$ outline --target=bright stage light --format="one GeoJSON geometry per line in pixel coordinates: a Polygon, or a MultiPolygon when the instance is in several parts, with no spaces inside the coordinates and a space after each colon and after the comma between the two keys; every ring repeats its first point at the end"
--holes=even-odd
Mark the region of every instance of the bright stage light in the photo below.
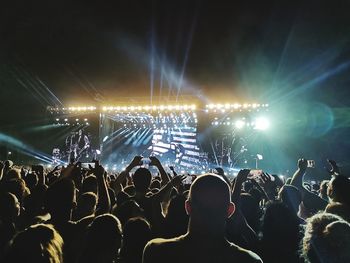
{"type": "Polygon", "coordinates": [[[235,123],[235,127],[238,129],[240,129],[244,127],[245,123],[243,120],[237,120],[235,123]]]}
{"type": "Polygon", "coordinates": [[[261,118],[257,118],[255,122],[255,129],[260,130],[265,130],[269,128],[270,124],[269,120],[263,117],[259,117],[261,118]]]}

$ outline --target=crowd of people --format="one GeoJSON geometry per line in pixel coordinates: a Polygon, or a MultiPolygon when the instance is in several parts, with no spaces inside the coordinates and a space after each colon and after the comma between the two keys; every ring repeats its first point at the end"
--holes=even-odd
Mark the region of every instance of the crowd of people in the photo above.
{"type": "Polygon", "coordinates": [[[121,173],[108,173],[98,161],[84,169],[79,162],[63,167],[58,166],[48,172],[42,165],[35,165],[28,171],[8,160],[0,163],[0,262],[63,262],[74,263],[99,262],[103,263],[120,262],[124,263],[179,262],[280,262],[345,263],[350,261],[350,181],[339,169],[335,161],[329,161],[331,166],[329,179],[318,185],[310,186],[303,181],[308,168],[307,160],[299,158],[295,174],[284,182],[278,176],[265,173],[252,177],[249,169],[241,169],[235,178],[228,178],[220,167],[213,173],[191,176],[192,181],[187,179],[189,175],[177,174],[177,166],[168,173],[156,157],[151,157],[150,165],[158,169],[158,174],[153,176],[148,168],[142,166],[142,157],[137,155],[121,173]]]}

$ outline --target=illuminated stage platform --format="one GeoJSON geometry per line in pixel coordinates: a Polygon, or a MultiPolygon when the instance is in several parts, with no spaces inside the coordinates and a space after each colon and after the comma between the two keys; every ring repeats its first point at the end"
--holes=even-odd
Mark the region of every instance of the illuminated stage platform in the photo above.
{"type": "Polygon", "coordinates": [[[89,106],[48,107],[48,112],[53,123],[57,128],[57,132],[66,132],[66,137],[54,146],[55,150],[54,158],[56,162],[65,162],[73,156],[82,161],[88,161],[94,158],[98,158],[109,167],[118,170],[123,168],[135,155],[156,156],[167,166],[175,165],[188,170],[206,170],[217,166],[221,166],[231,169],[238,166],[242,167],[256,161],[256,154],[262,154],[252,149],[250,143],[257,134],[269,128],[269,121],[268,114],[270,108],[268,104],[252,103],[219,103],[203,105],[195,104],[181,104],[171,103],[162,105],[132,104],[127,105],[122,103],[117,105],[89,106]]]}

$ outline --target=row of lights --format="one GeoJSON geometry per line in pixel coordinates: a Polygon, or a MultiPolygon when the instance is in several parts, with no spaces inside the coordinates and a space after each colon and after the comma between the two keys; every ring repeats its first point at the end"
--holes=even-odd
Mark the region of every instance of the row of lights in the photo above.
{"type": "Polygon", "coordinates": [[[62,119],[58,118],[55,119],[57,125],[66,126],[70,126],[72,124],[73,126],[78,125],[85,125],[89,126],[90,124],[87,118],[81,119],[77,118],[72,120],[70,120],[67,118],[62,119]]]}
{"type": "MultiPolygon", "coordinates": [[[[149,106],[151,105],[141,106],[103,106],[101,111],[143,111],[141,110],[147,111],[178,110],[195,110],[197,107],[193,104],[191,105],[157,105],[149,106]]],[[[233,104],[227,103],[225,104],[208,104],[204,107],[208,110],[221,110],[225,109],[227,110],[236,109],[234,110],[241,109],[249,109],[268,108],[270,104],[246,103],[242,104],[236,103],[233,104]]],[[[88,112],[88,111],[92,112],[97,110],[97,106],[77,106],[79,107],[71,106],[73,107],[55,108],[49,108],[53,111],[58,111],[60,110],[74,112],[88,112]]]]}
{"type": "Polygon", "coordinates": [[[74,107],[62,108],[63,111],[67,111],[66,110],[74,112],[79,111],[77,112],[82,111],[84,112],[89,111],[94,111],[98,108],[94,106],[84,106],[82,107],[74,107]]]}
{"type": "Polygon", "coordinates": [[[216,120],[212,122],[212,125],[215,126],[222,126],[220,125],[227,126],[233,126],[237,128],[237,129],[241,129],[245,127],[252,127],[253,129],[260,130],[265,130],[269,128],[270,124],[269,120],[263,117],[259,117],[261,118],[257,118],[255,121],[251,122],[246,122],[246,121],[242,119],[234,121],[235,122],[227,121],[218,121],[216,120]]]}
{"type": "Polygon", "coordinates": [[[238,109],[242,108],[246,109],[253,108],[253,109],[258,108],[265,108],[269,107],[269,104],[259,104],[255,103],[251,104],[246,103],[242,104],[237,103],[231,104],[228,103],[224,104],[210,104],[206,105],[206,108],[209,109],[228,109],[226,110],[233,109],[238,109]]]}
{"type": "Polygon", "coordinates": [[[103,112],[104,111],[164,111],[169,110],[167,111],[178,110],[194,110],[196,109],[196,105],[191,104],[193,105],[167,105],[139,106],[106,106],[102,107],[103,112]]]}

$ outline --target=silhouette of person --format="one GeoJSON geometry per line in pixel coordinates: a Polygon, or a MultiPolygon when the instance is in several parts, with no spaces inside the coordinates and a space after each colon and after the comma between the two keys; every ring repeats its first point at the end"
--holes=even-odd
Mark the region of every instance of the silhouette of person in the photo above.
{"type": "Polygon", "coordinates": [[[186,210],[190,217],[187,234],[171,239],[153,239],[145,246],[143,257],[143,263],[156,262],[199,262],[203,263],[210,262],[262,262],[258,255],[248,250],[246,250],[228,241],[225,236],[226,219],[232,215],[235,210],[235,206],[231,201],[231,197],[229,185],[219,176],[212,174],[207,174],[198,177],[193,183],[190,190],[189,198],[185,204],[186,210]]]}

